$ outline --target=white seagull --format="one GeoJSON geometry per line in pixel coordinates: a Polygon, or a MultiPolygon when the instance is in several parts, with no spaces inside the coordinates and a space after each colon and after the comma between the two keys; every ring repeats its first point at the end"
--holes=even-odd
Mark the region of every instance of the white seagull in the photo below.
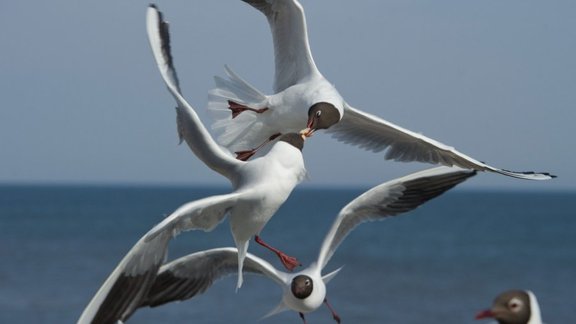
{"type": "MultiPolygon", "coordinates": [[[[148,9],[147,18],[147,31],[151,47],[160,72],[170,92],[177,101],[178,132],[195,154],[209,167],[229,179],[234,189],[232,193],[209,198],[182,206],[157,226],[157,232],[163,231],[170,227],[175,232],[190,228],[213,229],[228,212],[233,237],[239,250],[239,271],[251,237],[256,236],[256,241],[276,253],[287,268],[293,269],[299,262],[264,243],[258,235],[267,222],[288,197],[295,186],[304,179],[306,172],[301,150],[304,144],[305,134],[287,133],[280,136],[270,151],[263,157],[247,162],[237,160],[215,142],[201,122],[194,110],[181,95],[170,50],[168,23],[163,20],[162,15],[153,4],[148,9]]],[[[238,288],[242,281],[239,273],[238,288]]]]}
{"type": "MultiPolygon", "coordinates": [[[[325,275],[321,273],[346,236],[358,225],[364,222],[380,220],[410,211],[473,176],[476,171],[444,167],[439,167],[419,172],[381,184],[369,190],[353,200],[340,211],[322,244],[317,260],[306,268],[296,273],[288,273],[278,270],[265,260],[248,253],[245,260],[244,271],[267,276],[283,288],[283,295],[280,304],[266,316],[270,316],[289,309],[296,311],[305,322],[304,314],[315,310],[324,303],[329,307],[335,320],[340,323],[340,318],[326,301],[326,284],[337,274],[340,269],[325,275]]],[[[161,267],[149,293],[140,306],[155,307],[169,302],[188,299],[204,292],[218,279],[236,273],[237,261],[237,248],[219,248],[191,254],[173,261],[161,267]]]]}
{"type": "Polygon", "coordinates": [[[536,296],[530,290],[509,290],[500,294],[494,299],[492,307],[477,314],[476,319],[494,318],[499,324],[542,324],[540,309],[536,296]]]}
{"type": "Polygon", "coordinates": [[[240,161],[231,156],[226,150],[218,146],[203,125],[192,107],[181,96],[170,52],[168,26],[155,6],[151,5],[147,13],[147,29],[154,56],[166,85],[178,103],[177,110],[178,131],[181,138],[185,140],[194,153],[212,169],[227,177],[231,182],[235,190],[231,193],[209,197],[184,204],[143,236],[131,249],[104,283],[82,313],[78,323],[115,323],[124,321],[138,308],[154,280],[158,270],[164,260],[170,239],[183,231],[194,230],[212,231],[228,214],[232,234],[238,250],[236,263],[238,274],[237,288],[242,286],[242,267],[250,239],[255,235],[258,242],[275,252],[289,269],[298,265],[298,261],[267,245],[259,239],[258,235],[268,221],[305,175],[304,161],[301,152],[305,136],[300,134],[290,133],[281,136],[267,155],[248,162],[240,161]]]}
{"type": "Polygon", "coordinates": [[[216,77],[216,88],[210,91],[208,107],[216,119],[212,127],[219,134],[218,141],[233,151],[239,151],[238,159],[247,159],[272,135],[300,130],[306,125],[310,136],[316,129],[327,129],[337,140],[376,152],[387,150],[384,158],[403,162],[416,161],[499,173],[508,176],[525,179],[538,180],[546,180],[555,177],[547,173],[521,172],[509,171],[491,166],[463,154],[451,147],[432,139],[352,107],[344,100],[336,89],[320,72],[315,65],[309,45],[305,15],[302,5],[296,0],[242,0],[263,13],[267,18],[272,32],[275,55],[275,82],[273,95],[265,95],[226,67],[227,79],[216,77]],[[257,146],[256,149],[246,150],[257,146]]]}

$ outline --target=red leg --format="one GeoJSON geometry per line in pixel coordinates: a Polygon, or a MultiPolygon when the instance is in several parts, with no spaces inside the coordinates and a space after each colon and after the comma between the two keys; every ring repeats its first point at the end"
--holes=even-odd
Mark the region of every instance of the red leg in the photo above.
{"type": "Polygon", "coordinates": [[[235,102],[231,100],[228,100],[229,108],[232,112],[232,117],[233,119],[239,115],[241,113],[247,110],[252,111],[258,113],[262,113],[268,110],[267,106],[266,108],[257,109],[251,108],[241,104],[235,102]]]}
{"type": "Polygon", "coordinates": [[[272,247],[263,241],[261,239],[257,234],[255,237],[255,241],[259,244],[275,253],[280,259],[283,264],[288,270],[292,271],[296,267],[301,265],[296,258],[289,256],[277,249],[272,247]]]}
{"type": "Polygon", "coordinates": [[[324,302],[326,305],[330,310],[332,314],[333,319],[338,323],[340,324],[341,323],[341,319],[340,318],[334,310],[332,306],[329,304],[327,299],[325,297],[324,302]]]}
{"type": "Polygon", "coordinates": [[[243,161],[246,161],[253,156],[256,152],[255,148],[250,150],[241,151],[237,151],[235,152],[236,156],[236,159],[243,161]]]}
{"type": "Polygon", "coordinates": [[[301,312],[299,312],[299,315],[302,320],[304,324],[307,324],[304,314],[301,312]]]}
{"type": "Polygon", "coordinates": [[[271,135],[267,140],[255,148],[253,149],[242,151],[236,151],[236,159],[243,161],[247,161],[250,158],[262,147],[271,141],[272,141],[282,134],[281,133],[278,133],[271,135]]]}

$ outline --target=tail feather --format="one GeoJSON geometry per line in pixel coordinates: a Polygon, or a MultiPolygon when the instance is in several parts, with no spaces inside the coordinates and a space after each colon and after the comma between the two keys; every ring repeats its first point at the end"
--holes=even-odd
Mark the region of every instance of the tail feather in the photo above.
{"type": "Polygon", "coordinates": [[[242,242],[236,242],[238,253],[238,279],[237,283],[236,290],[240,289],[243,283],[243,275],[242,271],[244,262],[246,256],[249,243],[249,241],[246,241],[242,242]]]}
{"type": "Polygon", "coordinates": [[[281,301],[279,305],[278,305],[273,309],[261,318],[262,319],[264,319],[272,316],[282,312],[286,311],[290,309],[284,302],[285,301],[281,301]]]}
{"type": "Polygon", "coordinates": [[[255,134],[259,134],[263,127],[258,114],[248,113],[242,113],[232,120],[232,116],[228,101],[230,100],[252,108],[262,108],[265,106],[267,97],[235,73],[227,66],[225,67],[227,78],[215,76],[215,81],[216,87],[209,92],[208,99],[208,109],[214,121],[211,128],[216,133],[217,141],[222,145],[232,150],[243,150],[251,147],[254,143],[262,139],[258,138],[250,138],[246,137],[248,133],[255,134]]]}
{"type": "Polygon", "coordinates": [[[261,102],[266,99],[266,96],[249,83],[242,78],[232,70],[229,66],[225,65],[225,71],[227,76],[229,80],[223,79],[225,78],[216,77],[216,82],[217,88],[225,89],[231,92],[236,94],[238,99],[243,100],[247,102],[253,103],[257,103],[261,102]]]}

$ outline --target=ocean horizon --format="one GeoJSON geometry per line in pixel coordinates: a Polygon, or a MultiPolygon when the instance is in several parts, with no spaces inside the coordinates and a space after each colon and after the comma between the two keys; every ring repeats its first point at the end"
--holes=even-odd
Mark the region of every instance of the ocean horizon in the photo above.
{"type": "MultiPolygon", "coordinates": [[[[488,307],[499,292],[512,288],[530,289],[538,296],[544,321],[548,323],[568,323],[576,320],[576,311],[572,303],[576,276],[576,220],[572,206],[576,196],[576,190],[536,191],[456,188],[409,213],[380,222],[362,224],[346,238],[326,268],[325,272],[344,267],[337,277],[328,284],[328,299],[345,323],[484,323],[473,319],[476,312],[488,307]]],[[[230,187],[173,185],[111,184],[0,184],[0,257],[0,323],[74,323],[97,290],[125,254],[144,233],[183,203],[216,194],[228,192],[230,187]]],[[[160,307],[138,310],[127,323],[302,323],[297,313],[287,312],[261,320],[280,301],[281,289],[268,279],[257,276],[246,276],[244,286],[235,293],[236,276],[231,276],[217,282],[204,294],[190,300],[160,307]]],[[[305,265],[315,260],[323,238],[340,208],[368,188],[328,188],[298,187],[261,233],[263,239],[296,257],[305,265]]],[[[205,249],[234,245],[226,221],[211,232],[192,231],[183,233],[170,243],[169,260],[205,249]]],[[[308,323],[334,323],[327,308],[323,307],[306,316],[308,323]]],[[[270,252],[252,242],[248,251],[282,267],[270,252]]]]}

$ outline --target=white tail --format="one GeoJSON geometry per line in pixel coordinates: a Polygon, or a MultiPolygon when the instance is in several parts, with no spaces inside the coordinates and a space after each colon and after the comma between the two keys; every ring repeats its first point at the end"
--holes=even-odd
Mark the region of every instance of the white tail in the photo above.
{"type": "Polygon", "coordinates": [[[239,115],[233,119],[229,105],[230,101],[253,108],[262,108],[265,106],[267,97],[235,73],[227,66],[225,68],[227,78],[215,77],[216,88],[212,89],[209,93],[208,100],[208,109],[214,121],[212,128],[217,135],[217,139],[220,144],[232,150],[240,150],[247,149],[255,139],[246,138],[246,134],[250,131],[251,133],[258,134],[255,128],[260,128],[263,124],[258,122],[258,114],[251,114],[244,113],[239,115]]]}

